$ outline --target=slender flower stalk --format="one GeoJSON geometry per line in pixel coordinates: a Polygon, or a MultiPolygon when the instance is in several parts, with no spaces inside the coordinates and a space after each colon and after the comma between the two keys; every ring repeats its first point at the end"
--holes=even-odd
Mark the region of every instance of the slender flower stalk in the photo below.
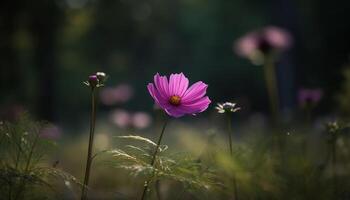
{"type": "Polygon", "coordinates": [[[272,138],[274,145],[272,145],[272,148],[276,148],[275,150],[271,150],[278,154],[280,154],[281,160],[282,160],[282,164],[284,164],[282,153],[284,139],[283,136],[278,134],[278,130],[280,113],[279,106],[280,108],[279,98],[278,87],[276,71],[275,64],[275,56],[271,52],[266,54],[266,56],[264,60],[264,70],[266,86],[267,91],[269,99],[270,107],[271,118],[273,129],[275,129],[273,132],[272,138]]]}
{"type": "Polygon", "coordinates": [[[230,153],[231,157],[233,154],[232,135],[231,137],[232,131],[232,118],[230,114],[227,114],[228,130],[227,134],[228,132],[229,145],[230,153]]]}
{"type": "MultiPolygon", "coordinates": [[[[230,155],[232,158],[233,154],[232,139],[231,133],[232,135],[232,116],[229,114],[227,114],[228,128],[228,135],[230,151],[230,155]]],[[[238,197],[238,190],[237,181],[235,175],[233,175],[232,181],[233,179],[234,193],[234,199],[236,200],[240,199],[238,197]]]]}
{"type": "MultiPolygon", "coordinates": [[[[157,154],[158,154],[159,146],[160,148],[161,143],[165,130],[165,129],[167,125],[168,120],[166,120],[164,124],[160,135],[158,139],[155,151],[154,151],[150,165],[154,168],[157,154]]],[[[141,198],[141,200],[144,200],[148,191],[149,184],[154,176],[154,169],[151,178],[145,182],[143,192],[141,198]]]]}
{"type": "Polygon", "coordinates": [[[266,85],[269,98],[271,112],[273,123],[274,121],[275,123],[279,116],[279,99],[277,83],[276,75],[276,71],[275,67],[274,58],[272,55],[267,55],[265,60],[264,61],[264,69],[266,85]]]}
{"type": "Polygon", "coordinates": [[[81,200],[86,200],[87,198],[87,190],[89,183],[91,167],[93,159],[93,149],[94,137],[96,118],[96,92],[97,88],[102,87],[106,79],[106,75],[102,72],[98,72],[94,75],[90,76],[88,81],[83,83],[91,88],[91,108],[90,127],[89,142],[88,149],[86,166],[84,178],[84,183],[82,187],[82,189],[81,200]]]}
{"type": "MultiPolygon", "coordinates": [[[[225,114],[226,114],[227,118],[228,132],[227,131],[229,143],[230,156],[233,157],[233,151],[232,130],[232,114],[240,110],[241,109],[240,107],[236,107],[236,105],[235,103],[228,102],[221,104],[217,104],[216,110],[217,108],[218,113],[225,114]]],[[[237,200],[238,200],[238,189],[237,182],[234,174],[232,180],[233,181],[234,191],[234,199],[237,200]]]]}
{"type": "Polygon", "coordinates": [[[337,186],[338,185],[336,170],[337,162],[337,158],[336,153],[337,155],[336,146],[336,137],[335,135],[333,141],[332,139],[331,147],[332,163],[332,173],[333,179],[334,195],[334,199],[337,199],[338,195],[338,191],[337,186]]]}
{"type": "Polygon", "coordinates": [[[338,137],[338,135],[341,129],[341,128],[336,120],[335,122],[329,122],[327,125],[327,129],[328,133],[330,136],[330,142],[331,164],[333,180],[333,187],[334,199],[338,199],[338,183],[336,170],[337,164],[337,155],[336,157],[337,152],[336,145],[338,137]]]}
{"type": "Polygon", "coordinates": [[[81,198],[82,200],[87,199],[87,192],[86,190],[89,184],[90,173],[92,161],[93,144],[94,140],[94,136],[96,117],[96,103],[95,90],[96,89],[92,88],[91,95],[91,113],[90,130],[89,141],[87,159],[85,172],[84,181],[84,185],[83,185],[81,198]]]}

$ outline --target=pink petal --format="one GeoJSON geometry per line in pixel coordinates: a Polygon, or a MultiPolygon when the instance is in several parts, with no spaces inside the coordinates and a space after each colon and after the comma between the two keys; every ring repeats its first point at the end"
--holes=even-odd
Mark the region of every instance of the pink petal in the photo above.
{"type": "Polygon", "coordinates": [[[166,113],[171,116],[177,118],[184,116],[187,113],[184,113],[182,109],[179,108],[181,107],[170,106],[172,107],[170,107],[167,109],[165,109],[166,113]]]}
{"type": "Polygon", "coordinates": [[[183,111],[188,114],[194,114],[202,112],[206,110],[211,102],[211,100],[206,96],[196,101],[189,103],[185,104],[185,103],[180,106],[183,111]]]}
{"type": "Polygon", "coordinates": [[[252,32],[241,38],[236,41],[234,47],[235,52],[239,55],[244,57],[248,57],[250,56],[257,50],[258,46],[258,35],[256,32],[252,32]]]}
{"type": "Polygon", "coordinates": [[[181,97],[183,96],[187,89],[189,84],[189,80],[185,77],[183,73],[179,73],[181,74],[172,74],[170,75],[169,84],[169,94],[172,95],[177,95],[181,97]]]}
{"type": "Polygon", "coordinates": [[[168,100],[162,97],[157,90],[153,83],[149,83],[147,86],[149,92],[152,97],[155,101],[161,108],[166,109],[168,106],[168,100]]]}
{"type": "Polygon", "coordinates": [[[193,102],[201,98],[206,94],[206,90],[208,86],[209,85],[207,85],[201,81],[198,81],[189,88],[188,89],[183,96],[181,102],[185,104],[188,103],[193,102]]]}
{"type": "Polygon", "coordinates": [[[159,93],[164,99],[169,97],[168,85],[168,81],[166,76],[160,76],[158,72],[154,77],[154,82],[155,86],[157,89],[159,93]]]}
{"type": "Polygon", "coordinates": [[[290,47],[292,42],[292,37],[290,34],[290,33],[283,29],[277,27],[271,26],[264,28],[264,33],[267,40],[268,41],[269,41],[274,48],[280,49],[282,50],[290,47]]]}

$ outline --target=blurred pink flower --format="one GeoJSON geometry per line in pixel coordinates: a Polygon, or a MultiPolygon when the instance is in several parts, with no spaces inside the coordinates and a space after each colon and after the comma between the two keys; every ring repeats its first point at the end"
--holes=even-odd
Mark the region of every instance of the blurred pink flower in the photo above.
{"type": "Polygon", "coordinates": [[[54,125],[49,125],[45,127],[40,131],[40,137],[48,139],[56,140],[60,138],[62,133],[60,128],[58,126],[54,125]]]}
{"type": "Polygon", "coordinates": [[[195,83],[189,87],[189,80],[185,77],[183,73],[170,75],[169,82],[166,76],[161,76],[157,73],[154,77],[154,83],[149,83],[147,87],[150,94],[154,100],[161,108],[165,110],[167,114],[171,116],[177,118],[189,114],[194,114],[202,112],[206,110],[211,102],[209,98],[205,96],[206,94],[207,85],[201,81],[195,83]]]}
{"type": "Polygon", "coordinates": [[[117,109],[111,114],[110,119],[112,122],[114,124],[121,128],[125,128],[129,127],[132,121],[132,116],[127,111],[119,109],[117,109]]]}
{"type": "Polygon", "coordinates": [[[144,112],[140,112],[132,113],[125,110],[117,109],[119,110],[116,110],[111,114],[110,119],[112,122],[114,124],[121,128],[131,128],[144,129],[150,126],[152,119],[150,115],[144,112]]]}
{"type": "Polygon", "coordinates": [[[241,38],[239,38],[236,42],[234,46],[235,52],[239,55],[244,57],[248,57],[255,53],[258,48],[259,38],[257,33],[255,32],[251,33],[249,33],[241,38]]]}
{"type": "Polygon", "coordinates": [[[148,114],[144,112],[136,112],[138,113],[134,113],[132,120],[133,127],[140,129],[143,129],[149,127],[150,123],[151,125],[152,120],[151,116],[148,114]]]}
{"type": "Polygon", "coordinates": [[[301,88],[298,92],[298,101],[299,105],[303,107],[309,104],[313,104],[313,105],[318,103],[321,99],[323,97],[323,93],[322,89],[316,88],[318,89],[311,89],[301,88]]]}
{"type": "Polygon", "coordinates": [[[268,26],[260,30],[249,33],[242,37],[237,40],[234,45],[234,49],[237,54],[243,57],[251,58],[259,54],[265,54],[271,51],[282,51],[287,49],[291,46],[292,42],[292,38],[289,32],[283,29],[276,27],[272,26],[268,26]]]}
{"type": "Polygon", "coordinates": [[[289,48],[291,46],[292,42],[292,37],[289,32],[283,29],[276,27],[271,26],[264,29],[264,33],[266,41],[272,46],[272,48],[279,50],[285,50],[289,48]]]}
{"type": "Polygon", "coordinates": [[[106,105],[111,105],[120,103],[124,103],[128,101],[133,95],[134,93],[133,89],[130,85],[124,84],[122,84],[115,87],[111,87],[103,89],[100,94],[100,98],[102,103],[106,105]]]}

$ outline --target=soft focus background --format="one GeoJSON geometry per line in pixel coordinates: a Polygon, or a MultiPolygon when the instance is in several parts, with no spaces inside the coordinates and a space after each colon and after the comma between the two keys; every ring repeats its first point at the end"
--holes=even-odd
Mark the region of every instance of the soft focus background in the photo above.
{"type": "MultiPolygon", "coordinates": [[[[104,71],[110,75],[108,85],[113,87],[124,83],[134,90],[133,97],[118,105],[133,111],[152,111],[152,101],[147,92],[145,87],[156,72],[167,74],[174,72],[185,72],[192,81],[203,80],[209,84],[208,92],[213,102],[229,100],[239,101],[243,104],[247,113],[262,112],[268,111],[268,104],[263,82],[262,68],[251,64],[248,60],[240,58],[233,52],[232,47],[235,40],[247,32],[269,25],[279,26],[289,31],[294,39],[293,47],[282,56],[278,65],[282,106],[287,115],[297,108],[296,95],[300,87],[313,87],[322,88],[326,94],[320,110],[324,112],[335,109],[334,95],[340,90],[343,78],[342,71],[348,63],[350,44],[350,26],[347,19],[350,3],[344,0],[333,3],[323,0],[298,1],[286,0],[261,1],[257,0],[236,0],[232,1],[218,0],[191,0],[171,1],[149,0],[49,0],[27,1],[12,0],[1,2],[0,27],[0,66],[1,95],[0,102],[2,115],[21,110],[29,110],[39,118],[61,123],[65,125],[74,119],[75,125],[79,125],[88,109],[88,90],[81,84],[88,75],[96,71],[104,71]]],[[[110,107],[102,107],[106,111],[110,111],[110,107]]]]}
{"type": "MultiPolygon", "coordinates": [[[[212,150],[217,154],[214,146],[226,150],[225,136],[226,124],[223,115],[218,115],[214,108],[217,102],[234,101],[243,109],[233,115],[234,140],[238,149],[236,166],[241,195],[251,199],[258,196],[262,199],[325,199],[332,197],[333,188],[341,190],[334,193],[341,199],[350,199],[349,165],[349,133],[340,139],[326,134],[324,124],[338,117],[347,122],[350,112],[350,26],[349,19],[350,1],[302,0],[73,0],[12,0],[0,2],[0,119],[14,119],[27,110],[35,119],[51,121],[51,126],[42,133],[45,137],[57,141],[60,145],[48,160],[49,164],[59,161],[58,166],[82,180],[88,136],[90,106],[89,89],[83,83],[89,75],[99,71],[106,72],[109,76],[106,86],[100,90],[95,146],[97,151],[111,148],[115,143],[114,136],[136,134],[154,139],[157,137],[163,118],[147,91],[146,86],[157,72],[166,75],[183,71],[192,83],[201,80],[209,84],[208,95],[213,102],[207,111],[195,117],[189,116],[170,121],[163,144],[168,144],[171,151],[187,151],[196,156],[206,153],[208,139],[214,136],[212,150]],[[268,97],[265,86],[263,66],[255,66],[247,59],[238,56],[234,50],[235,41],[248,32],[258,30],[267,26],[277,26],[291,33],[292,47],[280,54],[277,64],[277,74],[281,108],[281,115],[283,144],[282,161],[270,156],[270,144],[265,137],[274,131],[268,124],[270,113],[268,97]],[[316,96],[320,95],[308,111],[303,104],[303,94],[310,95],[309,89],[316,89],[316,96]],[[331,155],[330,144],[340,149],[337,153],[339,160],[331,165],[331,155]],[[339,176],[338,182],[334,181],[339,176]]],[[[91,181],[91,185],[97,197],[103,196],[105,191],[125,197],[134,198],[140,194],[144,179],[134,179],[122,171],[113,170],[101,164],[96,164],[91,181]]],[[[163,187],[164,194],[170,196],[182,190],[172,190],[173,183],[165,183],[163,187]]],[[[79,195],[79,187],[75,193],[65,191],[68,200],[79,195]]],[[[193,197],[186,193],[184,199],[193,197]]],[[[198,199],[202,193],[198,192],[198,199]]]]}

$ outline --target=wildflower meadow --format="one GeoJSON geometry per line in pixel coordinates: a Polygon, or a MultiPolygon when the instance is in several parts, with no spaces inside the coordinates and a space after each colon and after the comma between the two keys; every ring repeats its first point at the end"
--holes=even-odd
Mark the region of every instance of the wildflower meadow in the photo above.
{"type": "Polygon", "coordinates": [[[0,22],[0,200],[216,200],[350,200],[350,26],[347,19],[350,2],[343,0],[336,2],[321,1],[299,2],[292,1],[198,0],[181,1],[133,0],[64,0],[60,1],[40,0],[33,2],[14,0],[1,3],[0,22]]]}

